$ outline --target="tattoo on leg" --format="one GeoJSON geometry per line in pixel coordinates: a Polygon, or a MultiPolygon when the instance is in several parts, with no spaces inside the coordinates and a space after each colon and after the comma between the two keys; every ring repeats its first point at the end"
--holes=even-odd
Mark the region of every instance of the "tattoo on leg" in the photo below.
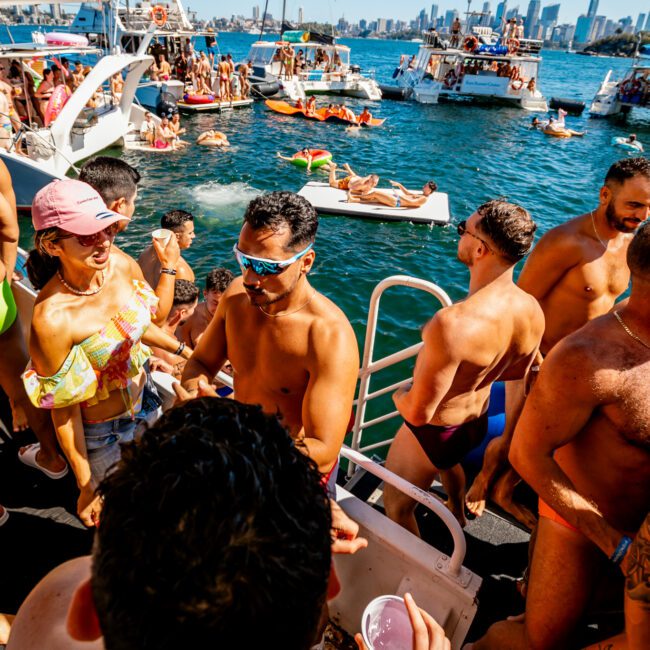
{"type": "Polygon", "coordinates": [[[639,531],[629,551],[629,560],[628,569],[626,577],[626,592],[629,598],[650,605],[650,514],[648,514],[639,531]]]}

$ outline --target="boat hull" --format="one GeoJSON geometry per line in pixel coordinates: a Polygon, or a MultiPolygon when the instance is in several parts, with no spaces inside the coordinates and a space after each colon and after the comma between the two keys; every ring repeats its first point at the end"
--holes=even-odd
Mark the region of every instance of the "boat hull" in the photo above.
{"type": "Polygon", "coordinates": [[[62,177],[51,172],[47,171],[35,164],[28,158],[4,152],[0,152],[0,158],[5,164],[11,176],[13,187],[16,197],[16,203],[19,210],[26,211],[30,210],[33,199],[36,193],[52,181],[62,177]]]}

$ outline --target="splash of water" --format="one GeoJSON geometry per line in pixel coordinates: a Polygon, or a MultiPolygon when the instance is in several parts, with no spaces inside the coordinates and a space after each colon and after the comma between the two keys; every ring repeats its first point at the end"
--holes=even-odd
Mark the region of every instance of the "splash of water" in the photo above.
{"type": "Polygon", "coordinates": [[[204,208],[205,216],[222,221],[240,220],[246,208],[250,201],[260,195],[262,191],[244,182],[236,182],[228,184],[222,184],[216,181],[209,181],[196,187],[191,190],[193,198],[204,208]]]}

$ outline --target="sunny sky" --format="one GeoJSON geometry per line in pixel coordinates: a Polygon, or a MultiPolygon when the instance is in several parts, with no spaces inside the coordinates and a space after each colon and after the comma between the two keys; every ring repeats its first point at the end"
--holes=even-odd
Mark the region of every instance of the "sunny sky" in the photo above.
{"type": "MultiPolygon", "coordinates": [[[[432,1],[414,0],[287,0],[287,16],[291,19],[297,19],[298,7],[303,6],[304,20],[312,20],[335,23],[342,14],[351,22],[356,22],[360,19],[392,18],[406,20],[413,19],[423,7],[430,12],[432,1]]],[[[248,16],[252,16],[252,7],[257,4],[263,12],[264,0],[240,0],[228,2],[224,0],[184,0],[185,6],[197,11],[200,17],[229,16],[234,13],[248,16]]],[[[639,13],[650,11],[650,0],[600,0],[598,14],[616,19],[629,15],[636,21],[639,13]]],[[[574,23],[579,15],[587,11],[589,0],[542,0],[542,7],[552,4],[561,4],[560,21],[574,23]]],[[[466,11],[467,4],[466,0],[435,0],[440,12],[455,8],[461,11],[466,11]]],[[[282,0],[269,0],[269,12],[275,17],[280,17],[282,10],[282,0]]],[[[508,8],[519,5],[521,12],[525,14],[529,0],[508,0],[508,8]]],[[[481,10],[484,0],[472,0],[471,10],[481,10]]],[[[493,14],[499,1],[491,0],[493,14]]]]}

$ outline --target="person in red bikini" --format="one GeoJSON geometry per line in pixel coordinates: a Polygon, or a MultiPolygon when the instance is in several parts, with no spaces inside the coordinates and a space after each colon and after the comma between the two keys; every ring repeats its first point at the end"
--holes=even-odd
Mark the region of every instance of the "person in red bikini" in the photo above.
{"type": "Polygon", "coordinates": [[[352,328],[345,314],[331,301],[312,287],[307,278],[315,259],[314,244],[318,223],[317,211],[303,198],[290,192],[273,192],[256,198],[249,204],[234,252],[242,270],[242,276],[235,279],[224,293],[212,319],[183,372],[182,387],[177,388],[179,398],[186,399],[202,394],[212,394],[209,387],[215,374],[229,358],[234,371],[235,398],[241,402],[260,404],[267,413],[277,414],[295,439],[304,441],[304,448],[333,487],[338,456],[349,423],[359,367],[358,345],[352,328]]]}
{"type": "Polygon", "coordinates": [[[473,645],[473,650],[530,648],[540,650],[574,647],[574,634],[594,595],[606,583],[611,594],[623,592],[623,575],[628,569],[631,541],[650,509],[650,396],[646,388],[650,364],[650,225],[644,224],[638,229],[627,251],[627,262],[632,278],[631,298],[610,313],[594,319],[556,345],[544,360],[539,377],[528,397],[514,433],[509,457],[514,469],[539,494],[539,521],[528,583],[525,620],[508,620],[493,625],[485,637],[473,645]]]}

